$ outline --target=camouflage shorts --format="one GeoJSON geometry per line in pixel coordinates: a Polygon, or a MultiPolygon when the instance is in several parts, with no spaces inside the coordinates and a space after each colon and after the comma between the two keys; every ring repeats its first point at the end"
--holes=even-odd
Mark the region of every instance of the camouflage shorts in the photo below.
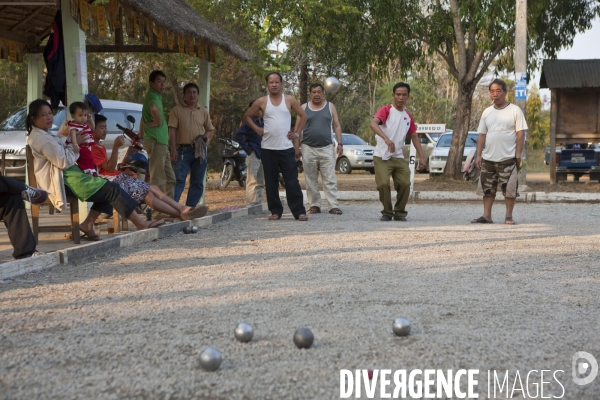
{"type": "Polygon", "coordinates": [[[509,198],[515,198],[519,196],[518,191],[518,182],[516,162],[514,159],[498,162],[494,162],[483,160],[481,170],[480,178],[478,184],[477,194],[487,196],[495,197],[498,185],[500,185],[504,197],[509,198]]]}

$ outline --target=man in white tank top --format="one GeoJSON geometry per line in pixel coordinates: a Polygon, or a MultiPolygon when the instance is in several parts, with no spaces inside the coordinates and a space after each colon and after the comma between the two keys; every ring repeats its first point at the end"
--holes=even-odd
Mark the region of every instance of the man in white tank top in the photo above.
{"type": "Polygon", "coordinates": [[[275,71],[266,76],[268,95],[256,100],[244,115],[244,120],[258,135],[262,136],[261,149],[261,154],[264,173],[268,207],[271,213],[270,220],[280,219],[283,212],[283,207],[279,197],[279,171],[281,170],[285,184],[288,205],[296,220],[304,221],[308,220],[303,203],[303,197],[298,178],[298,172],[296,158],[300,156],[299,133],[305,126],[307,117],[304,110],[293,96],[282,94],[282,76],[275,71]],[[291,136],[293,141],[287,138],[291,128],[291,110],[295,111],[297,115],[296,129],[291,136]],[[263,114],[264,128],[257,126],[251,118],[260,110],[263,114]]]}

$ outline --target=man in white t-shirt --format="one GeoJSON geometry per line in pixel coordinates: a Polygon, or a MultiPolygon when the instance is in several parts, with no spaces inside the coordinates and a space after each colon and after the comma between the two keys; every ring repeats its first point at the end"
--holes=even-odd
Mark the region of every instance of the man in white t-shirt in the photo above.
{"type": "Polygon", "coordinates": [[[517,176],[521,163],[521,159],[527,127],[524,115],[519,107],[506,101],[507,89],[506,83],[499,79],[495,79],[489,86],[490,94],[493,104],[483,112],[478,129],[478,133],[476,166],[481,169],[477,193],[483,195],[484,211],[483,216],[471,221],[473,223],[493,223],[491,212],[499,184],[505,199],[506,209],[505,224],[512,225],[516,224],[512,215],[518,192],[518,180],[517,176]]]}
{"type": "Polygon", "coordinates": [[[374,164],[376,184],[383,207],[381,221],[406,221],[407,212],[405,208],[410,194],[410,176],[409,163],[403,158],[402,148],[406,135],[409,134],[420,158],[417,169],[421,171],[425,166],[424,157],[419,139],[416,133],[417,127],[411,115],[404,108],[410,94],[410,85],[401,81],[393,87],[393,104],[382,107],[378,110],[371,121],[370,126],[376,136],[376,148],[374,152],[374,164]],[[393,209],[391,200],[390,175],[397,193],[397,200],[393,209]]]}

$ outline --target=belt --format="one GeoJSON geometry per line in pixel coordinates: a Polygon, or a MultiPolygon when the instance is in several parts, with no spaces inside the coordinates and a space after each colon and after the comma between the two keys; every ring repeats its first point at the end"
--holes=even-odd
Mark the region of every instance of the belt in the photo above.
{"type": "Polygon", "coordinates": [[[195,147],[191,144],[179,144],[175,147],[180,148],[191,147],[195,147]]]}

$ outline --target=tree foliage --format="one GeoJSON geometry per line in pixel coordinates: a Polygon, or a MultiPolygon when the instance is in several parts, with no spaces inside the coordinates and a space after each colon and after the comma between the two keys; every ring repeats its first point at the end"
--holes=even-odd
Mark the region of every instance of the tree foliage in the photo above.
{"type": "Polygon", "coordinates": [[[532,149],[540,149],[549,145],[550,131],[550,110],[544,110],[543,106],[537,85],[536,84],[528,94],[527,107],[527,118],[528,132],[527,139],[528,147],[532,149]]]}

